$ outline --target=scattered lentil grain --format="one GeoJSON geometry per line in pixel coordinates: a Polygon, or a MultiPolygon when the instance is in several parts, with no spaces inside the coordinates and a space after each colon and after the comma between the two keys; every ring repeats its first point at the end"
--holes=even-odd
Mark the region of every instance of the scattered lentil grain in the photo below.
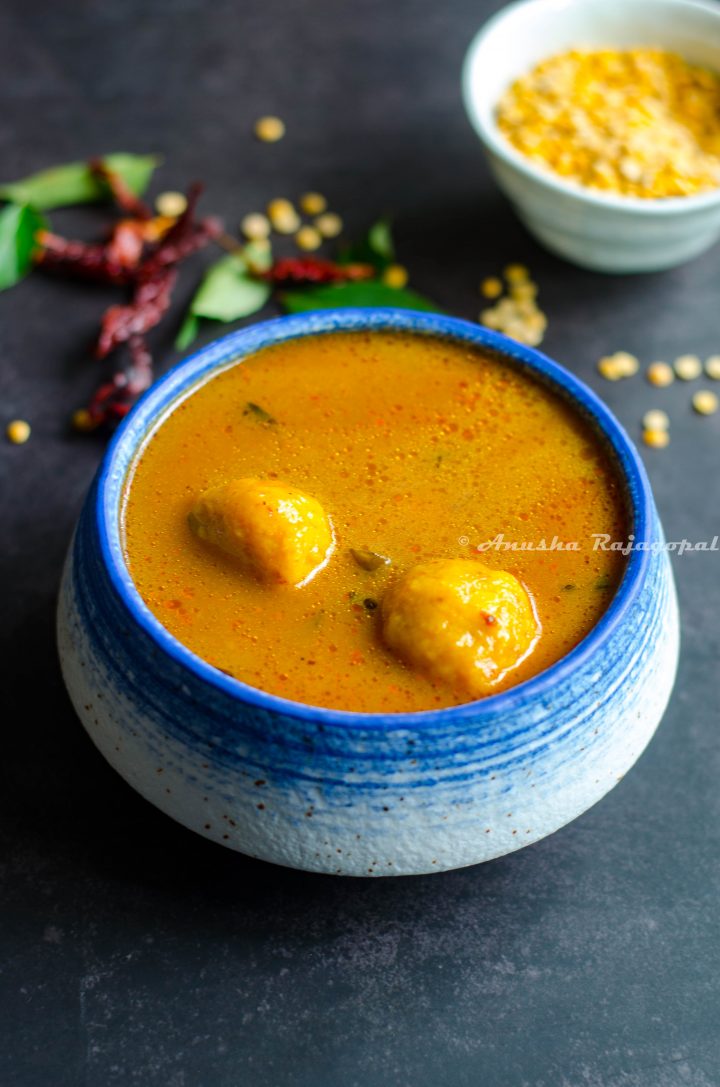
{"type": "MultiPolygon", "coordinates": [[[[529,277],[529,272],[523,265],[508,265],[503,273],[508,284],[508,294],[499,298],[495,305],[484,309],[480,315],[480,321],[489,328],[501,331],[520,342],[533,346],[541,344],[547,325],[547,319],[536,303],[537,287],[529,277]]],[[[502,282],[491,277],[493,283],[499,283],[502,290],[502,282]]]]}
{"type": "Polygon", "coordinates": [[[608,380],[614,381],[630,377],[637,373],[639,366],[639,361],[637,357],[625,351],[618,351],[611,355],[605,356],[598,361],[597,367],[602,376],[608,380]]]}
{"type": "Polygon", "coordinates": [[[391,264],[384,271],[382,277],[382,282],[386,285],[398,289],[405,287],[408,281],[409,276],[406,268],[399,264],[391,264]]]}
{"type": "Polygon", "coordinates": [[[282,120],[275,116],[263,116],[256,121],[254,127],[254,132],[257,138],[263,142],[278,142],[285,134],[285,126],[282,120]]]}
{"type": "Polygon", "coordinates": [[[297,232],[295,236],[295,242],[299,249],[310,251],[318,249],[322,243],[322,236],[315,226],[303,225],[297,232]]]}
{"type": "Polygon", "coordinates": [[[6,436],[11,443],[17,445],[24,444],[29,439],[31,432],[31,426],[24,420],[13,420],[7,425],[6,432],[6,436]]]}
{"type": "Polygon", "coordinates": [[[629,377],[635,375],[639,369],[639,361],[636,356],[628,352],[622,351],[615,352],[615,359],[618,366],[619,366],[624,377],[629,377]]]}
{"type": "Polygon", "coordinates": [[[322,194],[315,192],[307,192],[300,197],[299,204],[303,213],[310,216],[316,216],[326,211],[327,205],[327,200],[322,194]]]}
{"type": "Polygon", "coordinates": [[[282,198],[278,198],[268,203],[267,214],[274,231],[281,234],[292,234],[299,230],[301,224],[297,211],[289,200],[282,198]]]}
{"type": "Polygon", "coordinates": [[[602,377],[610,381],[615,381],[619,380],[624,376],[618,367],[613,356],[605,356],[600,359],[597,364],[597,368],[602,377]]]}
{"type": "Polygon", "coordinates": [[[668,430],[670,421],[667,413],[659,409],[651,409],[644,414],[642,421],[642,425],[645,430],[668,430]]]}
{"type": "Polygon", "coordinates": [[[175,219],[184,213],[187,207],[187,199],[184,193],[173,191],[167,191],[158,195],[155,201],[155,208],[159,215],[165,217],[175,219]]]}
{"type": "Polygon", "coordinates": [[[645,429],[643,432],[643,439],[646,445],[655,448],[664,448],[670,443],[670,438],[668,430],[664,429],[645,429]]]}
{"type": "Polygon", "coordinates": [[[709,390],[700,390],[692,396],[692,406],[697,413],[703,415],[709,415],[717,412],[719,404],[718,396],[713,392],[709,390]]]}
{"type": "Polygon", "coordinates": [[[240,225],[243,234],[249,241],[256,241],[268,238],[271,231],[271,225],[269,219],[263,213],[255,212],[244,216],[240,225]]]}
{"type": "Polygon", "coordinates": [[[323,238],[335,238],[342,232],[343,226],[342,219],[336,213],[330,212],[325,212],[315,219],[314,224],[323,238]]]}
{"type": "Polygon", "coordinates": [[[88,432],[97,428],[98,424],[93,418],[90,412],[86,408],[76,410],[73,414],[71,420],[73,429],[82,432],[88,432]]]}
{"type": "Polygon", "coordinates": [[[507,266],[504,271],[504,275],[508,283],[513,284],[523,283],[529,281],[529,270],[523,265],[518,263],[514,263],[507,266]]]}
{"type": "Polygon", "coordinates": [[[667,363],[660,361],[656,361],[649,365],[646,372],[646,377],[649,383],[657,387],[665,387],[671,384],[674,380],[675,376],[672,367],[667,363]]]}
{"type": "Polygon", "coordinates": [[[694,380],[700,376],[702,372],[702,363],[698,356],[690,354],[685,354],[676,358],[673,365],[675,373],[681,380],[688,381],[694,380]]]}
{"type": "Polygon", "coordinates": [[[705,372],[707,376],[714,380],[720,380],[720,355],[714,355],[707,358],[705,362],[705,372]]]}
{"type": "Polygon", "coordinates": [[[538,290],[537,285],[529,281],[525,282],[518,282],[510,284],[509,292],[511,297],[517,301],[528,301],[533,300],[537,297],[538,290]]]}
{"type": "Polygon", "coordinates": [[[488,299],[497,299],[503,292],[503,282],[495,276],[485,277],[480,286],[480,291],[483,296],[488,299]]]}

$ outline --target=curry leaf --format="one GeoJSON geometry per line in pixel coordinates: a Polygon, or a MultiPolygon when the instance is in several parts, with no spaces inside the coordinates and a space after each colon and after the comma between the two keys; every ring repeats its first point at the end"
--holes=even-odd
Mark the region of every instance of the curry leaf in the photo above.
{"type": "Polygon", "coordinates": [[[228,254],[209,268],[191,304],[191,312],[196,316],[228,322],[250,315],[262,307],[268,299],[271,289],[269,284],[250,275],[245,260],[239,256],[228,254]]]}
{"type": "MultiPolygon", "coordinates": [[[[0,186],[0,198],[18,204],[30,204],[36,208],[45,210],[54,208],[98,201],[107,196],[107,187],[95,177],[87,162],[74,162],[44,170],[18,181],[0,186]]],[[[102,161],[109,170],[117,173],[135,195],[141,195],[146,188],[156,167],[161,161],[158,156],[117,153],[104,156],[102,161]]]]}
{"type": "Polygon", "coordinates": [[[368,280],[316,287],[284,292],[281,299],[286,310],[290,313],[345,307],[396,307],[417,310],[440,312],[439,307],[423,296],[409,289],[391,287],[381,282],[368,280]]]}
{"type": "Polygon", "coordinates": [[[8,288],[24,277],[31,270],[33,254],[37,246],[35,239],[36,232],[46,226],[44,218],[33,208],[26,205],[11,205],[0,211],[0,290],[8,288]]]}
{"type": "Polygon", "coordinates": [[[208,269],[190,305],[188,313],[182,325],[176,341],[176,347],[181,350],[187,347],[197,335],[200,317],[227,322],[249,316],[261,309],[271,295],[271,288],[268,283],[253,276],[249,271],[247,260],[251,258],[255,267],[255,253],[246,255],[247,249],[241,254],[227,254],[208,269]]]}
{"type": "Polygon", "coordinates": [[[378,271],[382,271],[395,260],[395,249],[391,231],[390,219],[384,218],[375,223],[370,229],[364,239],[345,248],[338,259],[341,264],[354,263],[365,263],[373,265],[378,271]]]}
{"type": "Polygon", "coordinates": [[[370,229],[368,234],[367,243],[372,252],[389,262],[395,259],[395,248],[391,230],[391,222],[387,217],[376,222],[370,229]]]}
{"type": "Polygon", "coordinates": [[[253,402],[247,402],[247,404],[243,414],[253,416],[260,422],[270,424],[274,424],[278,421],[260,405],[253,402]]]}
{"type": "Polygon", "coordinates": [[[185,316],[175,341],[175,346],[177,350],[181,351],[188,347],[194,340],[198,334],[200,323],[199,318],[190,312],[185,316]]]}

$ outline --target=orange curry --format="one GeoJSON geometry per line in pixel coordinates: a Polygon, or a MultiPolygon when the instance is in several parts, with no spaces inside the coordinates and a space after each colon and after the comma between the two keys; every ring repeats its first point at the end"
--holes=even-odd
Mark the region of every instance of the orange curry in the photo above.
{"type": "Polygon", "coordinates": [[[159,422],[128,476],[124,509],[124,540],[129,569],[146,604],[168,630],[198,656],[245,683],[299,702],[361,712],[417,711],[457,704],[511,687],[550,666],[578,643],[601,617],[624,571],[622,554],[593,548],[593,533],[625,539],[627,513],[617,470],[600,437],[560,396],[503,358],[457,342],[407,333],[357,332],[306,337],[268,347],[199,385],[159,422]]]}

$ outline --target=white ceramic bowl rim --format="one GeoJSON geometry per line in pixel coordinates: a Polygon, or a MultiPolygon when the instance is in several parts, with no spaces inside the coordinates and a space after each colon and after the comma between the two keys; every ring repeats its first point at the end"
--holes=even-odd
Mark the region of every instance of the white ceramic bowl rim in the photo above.
{"type": "Polygon", "coordinates": [[[99,471],[93,512],[103,561],[115,591],[137,624],[171,659],[211,685],[239,701],[260,709],[330,725],[388,728],[428,727],[451,720],[480,726],[484,717],[495,719],[501,709],[510,713],[533,698],[552,695],[553,688],[601,647],[621,623],[642,589],[651,555],[650,550],[636,549],[631,552],[620,584],[601,619],[578,645],[553,665],[517,686],[478,701],[434,710],[388,714],[354,712],[307,705],[265,692],[227,675],[203,660],[170,634],[143,601],[126,563],[121,536],[121,508],[126,476],[123,465],[130,464],[155,427],[178,400],[221,369],[267,345],[303,336],[346,331],[399,331],[455,339],[497,352],[526,368],[574,404],[577,410],[589,417],[611,447],[625,485],[635,543],[649,545],[653,529],[653,511],[650,487],[642,462],[623,428],[602,401],[575,376],[540,352],[471,322],[438,314],[398,309],[346,309],[306,313],[259,323],[223,336],[174,366],[147,391],[119,427],[107,451],[99,471]]]}
{"type": "MultiPolygon", "coordinates": [[[[463,96],[467,112],[475,129],[485,144],[497,155],[529,179],[542,184],[559,194],[573,196],[591,205],[642,215],[675,215],[695,212],[720,202],[720,188],[694,195],[662,198],[646,198],[609,194],[568,181],[558,175],[535,164],[512,145],[502,134],[494,122],[494,111],[486,116],[473,91],[473,73],[476,66],[482,63],[483,52],[492,50],[494,35],[507,20],[522,18],[523,13],[531,9],[544,9],[558,19],[570,6],[596,5],[599,0],[516,0],[490,18],[475,36],[467,52],[463,66],[462,79],[463,96]]],[[[641,0],[647,7],[653,3],[659,7],[677,8],[679,16],[689,9],[695,9],[711,15],[717,19],[720,27],[720,5],[714,0],[641,0]]],[[[624,0],[629,6],[636,0],[624,0]]]]}

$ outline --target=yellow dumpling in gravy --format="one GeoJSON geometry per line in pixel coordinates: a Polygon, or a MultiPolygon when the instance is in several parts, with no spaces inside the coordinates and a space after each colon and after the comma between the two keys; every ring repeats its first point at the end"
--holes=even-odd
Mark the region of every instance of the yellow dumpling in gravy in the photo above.
{"type": "Polygon", "coordinates": [[[530,652],[539,634],[539,625],[531,599],[520,581],[510,573],[494,569],[473,560],[458,559],[432,561],[414,566],[389,588],[382,602],[382,628],[385,642],[406,664],[433,679],[461,687],[476,697],[487,695],[498,682],[530,652]]]}
{"type": "Polygon", "coordinates": [[[221,549],[238,560],[245,571],[263,581],[299,586],[307,582],[326,562],[334,547],[334,536],[331,521],[317,500],[279,481],[254,478],[244,478],[229,481],[205,491],[195,503],[188,516],[189,527],[197,537],[221,549]]]}

